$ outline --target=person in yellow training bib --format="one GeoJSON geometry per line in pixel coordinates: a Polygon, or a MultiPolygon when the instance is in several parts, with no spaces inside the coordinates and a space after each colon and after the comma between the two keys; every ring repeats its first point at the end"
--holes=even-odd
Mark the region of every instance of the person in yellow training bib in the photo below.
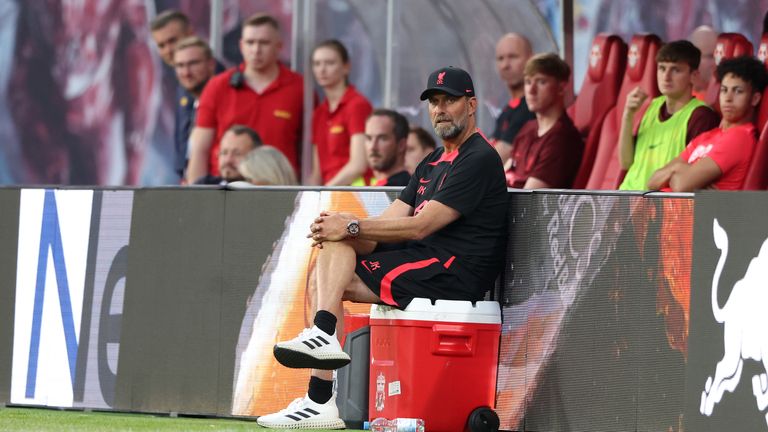
{"type": "Polygon", "coordinates": [[[647,190],[647,183],[652,174],[680,154],[689,142],[702,133],[717,127],[719,123],[718,115],[706,104],[693,97],[693,80],[697,76],[701,55],[700,50],[687,40],[678,40],[666,44],[657,52],[657,81],[661,96],[652,100],[641,121],[637,136],[633,136],[633,127],[634,117],[648,95],[638,87],[629,93],[624,109],[619,137],[619,158],[621,166],[627,173],[619,189],[624,190],[647,190]]]}

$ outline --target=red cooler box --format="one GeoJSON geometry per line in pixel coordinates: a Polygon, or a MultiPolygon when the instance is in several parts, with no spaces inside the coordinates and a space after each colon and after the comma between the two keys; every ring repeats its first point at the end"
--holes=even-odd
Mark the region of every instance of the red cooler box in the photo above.
{"type": "MultiPolygon", "coordinates": [[[[456,432],[464,430],[471,415],[475,421],[478,415],[494,417],[498,429],[498,417],[490,410],[494,407],[501,322],[501,312],[498,302],[478,302],[437,300],[434,305],[427,299],[414,299],[404,311],[381,305],[372,305],[370,319],[370,339],[369,418],[424,418],[426,432],[456,432]]],[[[471,427],[467,430],[485,430],[471,427]]]]}

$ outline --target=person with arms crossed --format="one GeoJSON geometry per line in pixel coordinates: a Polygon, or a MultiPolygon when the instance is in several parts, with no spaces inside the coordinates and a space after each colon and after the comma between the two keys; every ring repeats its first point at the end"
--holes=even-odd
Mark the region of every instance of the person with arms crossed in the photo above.
{"type": "Polygon", "coordinates": [[[620,186],[620,190],[645,190],[650,176],[682,152],[688,143],[703,132],[713,129],[719,124],[718,115],[703,102],[693,97],[692,93],[694,77],[699,74],[700,52],[690,41],[680,40],[665,44],[656,55],[658,85],[661,95],[652,101],[643,116],[638,130],[637,137],[633,136],[634,116],[647,97],[639,86],[628,94],[621,122],[619,136],[619,159],[622,169],[627,170],[626,176],[620,186]]]}
{"type": "Polygon", "coordinates": [[[365,143],[367,162],[373,173],[372,185],[379,186],[407,186],[411,176],[405,168],[405,157],[409,127],[407,120],[403,115],[393,110],[385,109],[377,109],[367,118],[365,126],[365,143]]]}
{"type": "Polygon", "coordinates": [[[577,173],[584,148],[583,139],[567,114],[564,107],[565,92],[570,78],[570,68],[567,63],[552,53],[534,55],[525,66],[524,90],[529,109],[536,114],[536,119],[525,124],[516,137],[508,165],[507,176],[510,187],[527,189],[548,188],[570,188],[577,173]]]}
{"type": "Polygon", "coordinates": [[[274,345],[274,355],[279,362],[290,368],[313,368],[307,395],[298,399],[280,412],[259,417],[257,421],[261,426],[272,428],[345,428],[339,416],[333,392],[332,371],[349,363],[351,358],[341,349],[338,339],[339,328],[343,328],[342,300],[386,304],[403,309],[415,298],[462,300],[480,300],[493,284],[503,265],[505,253],[507,196],[502,163],[496,151],[476,130],[477,101],[469,73],[457,68],[447,67],[433,71],[420,98],[428,101],[429,113],[434,129],[445,145],[434,152],[419,165],[407,186],[381,216],[363,219],[347,213],[323,212],[310,224],[311,245],[320,248],[317,260],[316,314],[313,327],[305,330],[295,339],[274,345]],[[407,242],[399,248],[375,248],[380,243],[387,244],[407,242]]]}
{"type": "Polygon", "coordinates": [[[768,83],[768,74],[763,63],[753,57],[737,57],[723,60],[717,67],[717,78],[721,83],[719,97],[719,101],[723,117],[719,127],[697,136],[680,155],[652,175],[648,183],[648,190],[669,190],[677,192],[687,192],[709,187],[721,190],[741,190],[757,143],[757,132],[753,123],[754,113],[761,100],[762,93],[768,83]]]}
{"type": "Polygon", "coordinates": [[[436,144],[434,139],[431,134],[422,128],[414,125],[410,127],[410,130],[408,135],[405,159],[405,166],[407,171],[412,175],[416,168],[422,160],[435,150],[436,144]]]}
{"type": "Polygon", "coordinates": [[[509,101],[497,119],[495,129],[491,137],[502,160],[506,164],[510,156],[514,139],[525,123],[535,118],[535,114],[530,111],[526,101],[524,87],[524,67],[533,54],[530,41],[522,35],[515,33],[508,33],[500,38],[496,46],[496,66],[500,77],[506,84],[511,96],[509,101]]]}
{"type": "Polygon", "coordinates": [[[268,15],[258,14],[247,19],[243,25],[240,47],[244,63],[214,77],[204,89],[200,99],[195,127],[190,138],[190,156],[186,179],[191,182],[207,173],[218,177],[218,151],[221,139],[225,131],[234,124],[245,125],[255,130],[263,140],[283,152],[297,171],[299,166],[299,146],[301,138],[303,115],[303,78],[278,62],[278,58],[282,43],[279,25],[276,19],[268,15]]]}
{"type": "Polygon", "coordinates": [[[326,99],[314,110],[312,118],[313,166],[311,183],[329,186],[350,185],[365,175],[370,176],[367,170],[364,129],[366,119],[373,109],[370,102],[349,83],[350,64],[348,52],[342,43],[337,40],[327,40],[317,45],[312,52],[312,68],[316,82],[322,89],[326,99]]]}

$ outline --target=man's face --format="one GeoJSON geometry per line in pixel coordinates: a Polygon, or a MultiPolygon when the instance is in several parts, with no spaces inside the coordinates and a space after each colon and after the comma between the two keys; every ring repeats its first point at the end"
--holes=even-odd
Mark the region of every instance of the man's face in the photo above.
{"type": "Polygon", "coordinates": [[[500,77],[510,88],[518,88],[523,85],[523,73],[525,65],[530,55],[523,40],[515,37],[504,37],[497,43],[496,50],[496,67],[500,77]]]}
{"type": "Polygon", "coordinates": [[[221,177],[229,182],[243,179],[243,178],[237,167],[249,151],[255,148],[250,138],[247,134],[237,135],[229,130],[222,138],[219,153],[219,169],[221,177]]]}
{"type": "Polygon", "coordinates": [[[174,66],[178,80],[182,87],[193,93],[200,93],[207,82],[213,74],[215,69],[215,64],[212,58],[208,58],[201,47],[194,46],[178,50],[174,54],[174,66]]]}
{"type": "Polygon", "coordinates": [[[418,165],[432,150],[432,149],[422,146],[417,135],[414,133],[409,133],[407,140],[405,159],[405,168],[412,175],[418,165]]]}
{"type": "Polygon", "coordinates": [[[471,108],[468,97],[458,97],[444,93],[434,92],[428,97],[430,118],[436,134],[443,140],[452,140],[458,137],[467,128],[471,108]]]}
{"type": "Polygon", "coordinates": [[[390,117],[377,115],[371,117],[366,121],[365,128],[365,140],[366,155],[369,166],[375,171],[386,172],[396,165],[398,159],[403,157],[405,146],[404,142],[398,142],[395,137],[394,130],[394,123],[390,117]]]}
{"type": "Polygon", "coordinates": [[[722,114],[723,120],[731,124],[737,124],[751,119],[754,107],[759,103],[760,97],[759,93],[754,93],[751,85],[735,75],[728,73],[724,77],[721,83],[719,98],[720,107],[722,114]]]}
{"type": "Polygon", "coordinates": [[[540,73],[536,73],[525,77],[524,84],[526,102],[530,111],[536,113],[544,112],[563,100],[565,83],[560,82],[554,77],[540,73]]]}
{"type": "Polygon", "coordinates": [[[165,26],[157,30],[152,32],[152,37],[156,45],[161,58],[169,66],[174,66],[174,62],[173,55],[175,46],[178,41],[189,35],[189,32],[182,22],[175,20],[170,22],[165,26]]]}
{"type": "Polygon", "coordinates": [[[247,26],[243,28],[240,44],[241,53],[244,59],[247,68],[256,71],[264,71],[273,66],[277,63],[282,44],[278,31],[270,25],[261,25],[257,26],[247,26]]]}
{"type": "Polygon", "coordinates": [[[663,61],[657,63],[657,80],[659,89],[661,94],[673,99],[681,98],[692,91],[692,78],[694,73],[691,69],[689,64],[683,61],[671,62],[663,61]]]}

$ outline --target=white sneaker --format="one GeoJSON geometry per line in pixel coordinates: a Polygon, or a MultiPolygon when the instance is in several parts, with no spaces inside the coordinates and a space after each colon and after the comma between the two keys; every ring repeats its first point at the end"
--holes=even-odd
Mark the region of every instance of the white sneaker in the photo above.
{"type": "Polygon", "coordinates": [[[297,337],[291,340],[277,343],[274,347],[273,352],[276,359],[283,365],[290,368],[307,368],[327,370],[332,370],[340,368],[349,364],[351,360],[348,354],[343,351],[335,334],[330,336],[316,326],[303,330],[297,337]]]}
{"type": "Polygon", "coordinates": [[[281,429],[345,429],[345,424],[343,420],[339,418],[338,409],[336,405],[336,394],[334,394],[329,401],[324,404],[319,404],[314,402],[307,396],[295,399],[287,408],[276,413],[258,417],[256,422],[261,426],[266,428],[281,429]]]}

